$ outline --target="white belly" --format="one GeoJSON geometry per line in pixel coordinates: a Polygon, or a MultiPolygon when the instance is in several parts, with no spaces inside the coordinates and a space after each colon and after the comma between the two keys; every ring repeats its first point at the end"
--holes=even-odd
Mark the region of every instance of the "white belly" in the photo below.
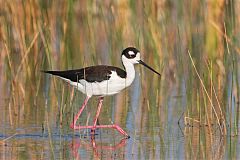
{"type": "Polygon", "coordinates": [[[80,80],[79,83],[70,81],[71,86],[72,85],[83,93],[89,96],[95,95],[96,96],[103,96],[116,94],[120,92],[122,90],[127,87],[133,82],[134,78],[134,77],[131,76],[131,79],[125,79],[118,76],[117,76],[116,72],[112,72],[110,79],[100,82],[88,82],[85,80],[80,80]]]}

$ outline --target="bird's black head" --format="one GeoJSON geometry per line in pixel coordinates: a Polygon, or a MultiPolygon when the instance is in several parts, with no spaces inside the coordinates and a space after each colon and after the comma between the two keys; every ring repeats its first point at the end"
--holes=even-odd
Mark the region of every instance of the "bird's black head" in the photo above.
{"type": "Polygon", "coordinates": [[[162,75],[156,71],[145,63],[140,59],[140,51],[137,49],[133,47],[129,47],[125,49],[124,49],[122,53],[122,60],[123,64],[125,67],[129,64],[141,64],[147,68],[154,72],[160,76],[162,75]]]}
{"type": "Polygon", "coordinates": [[[133,47],[129,47],[125,49],[122,51],[122,57],[124,55],[126,58],[131,59],[135,58],[138,52],[139,53],[141,52],[137,49],[133,47]]]}

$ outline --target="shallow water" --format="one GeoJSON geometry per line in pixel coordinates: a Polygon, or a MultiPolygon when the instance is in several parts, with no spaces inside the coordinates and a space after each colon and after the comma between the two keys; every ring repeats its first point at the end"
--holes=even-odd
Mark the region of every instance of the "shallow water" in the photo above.
{"type": "MultiPolygon", "coordinates": [[[[141,98],[142,91],[140,77],[137,76],[132,86],[118,96],[108,97],[105,98],[103,109],[99,119],[99,124],[110,124],[116,122],[130,135],[130,139],[126,139],[121,135],[112,129],[98,129],[94,137],[90,135],[89,130],[74,131],[69,128],[70,118],[67,123],[59,124],[59,113],[52,109],[51,104],[47,103],[43,96],[37,98],[37,101],[46,102],[45,106],[41,103],[30,106],[26,106],[25,111],[18,111],[20,116],[12,114],[11,109],[6,105],[1,107],[2,111],[0,131],[1,149],[0,153],[2,159],[69,159],[73,158],[80,159],[89,159],[97,157],[107,159],[139,159],[184,158],[184,137],[182,132],[177,123],[179,116],[174,110],[176,102],[182,98],[172,98],[172,103],[167,106],[169,115],[160,116],[166,111],[160,111],[156,114],[151,114],[151,109],[146,102],[148,97],[145,99],[141,98]],[[124,104],[128,109],[125,114],[118,114],[117,102],[123,98],[127,98],[128,103],[124,104]],[[110,110],[109,106],[114,106],[110,110]],[[10,121],[14,121],[11,126],[10,121]],[[178,116],[173,116],[173,114],[178,116]]],[[[88,113],[92,119],[95,112],[96,107],[96,98],[92,97],[86,109],[87,113],[83,113],[81,121],[86,121],[88,113]]],[[[74,101],[75,110],[78,110],[78,106],[82,101],[84,96],[80,93],[76,91],[77,97],[74,101]]],[[[65,88],[72,90],[62,82],[63,88],[60,86],[60,91],[65,88]]],[[[62,114],[66,120],[67,114],[62,114]]],[[[155,107],[159,109],[156,105],[155,107]]]]}
{"type": "MultiPolygon", "coordinates": [[[[97,129],[94,136],[91,135],[89,130],[74,131],[68,127],[72,120],[68,119],[68,124],[64,123],[60,126],[59,119],[59,113],[52,109],[50,104],[42,105],[40,104],[29,106],[30,112],[29,116],[25,115],[21,118],[16,115],[11,115],[13,120],[18,120],[11,126],[8,106],[2,106],[1,116],[0,137],[1,142],[0,146],[0,155],[1,159],[93,159],[97,158],[104,159],[193,159],[198,158],[203,159],[207,158],[214,159],[218,157],[225,158],[232,155],[232,151],[227,149],[230,141],[238,144],[238,137],[221,137],[217,128],[210,146],[208,140],[207,127],[191,126],[185,126],[183,122],[182,111],[181,107],[186,103],[184,94],[178,95],[174,90],[169,94],[166,106],[158,107],[159,106],[151,107],[146,103],[149,97],[142,98],[140,77],[137,77],[132,86],[127,89],[129,96],[125,96],[126,92],[118,96],[108,97],[105,98],[103,109],[100,115],[99,124],[108,124],[116,122],[131,136],[127,139],[112,129],[97,129]],[[128,109],[126,113],[118,115],[117,108],[117,104],[118,98],[122,99],[122,97],[129,98],[127,103],[128,109]],[[109,109],[108,106],[113,106],[113,109],[109,109]],[[48,110],[48,112],[44,112],[40,110],[48,110]]],[[[88,120],[87,113],[91,116],[95,114],[96,104],[97,99],[93,97],[87,107],[85,114],[84,112],[80,122],[88,120]]],[[[73,103],[77,110],[79,105],[83,100],[84,95],[80,93],[76,92],[76,98],[73,103]]],[[[71,89],[62,82],[60,86],[62,91],[65,88],[71,89]]],[[[63,114],[64,120],[68,114],[63,114]]],[[[43,102],[46,101],[42,95],[43,102]]]]}

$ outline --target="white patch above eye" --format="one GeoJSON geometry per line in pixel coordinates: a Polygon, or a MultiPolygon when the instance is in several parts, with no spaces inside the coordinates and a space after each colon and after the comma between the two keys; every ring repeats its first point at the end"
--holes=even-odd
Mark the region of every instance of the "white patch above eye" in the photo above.
{"type": "Polygon", "coordinates": [[[136,54],[132,51],[129,51],[128,54],[130,55],[134,55],[136,54]]]}

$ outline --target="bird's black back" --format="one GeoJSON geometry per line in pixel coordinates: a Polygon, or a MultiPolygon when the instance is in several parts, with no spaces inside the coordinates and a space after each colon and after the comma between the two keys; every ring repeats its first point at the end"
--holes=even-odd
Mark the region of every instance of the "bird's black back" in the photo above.
{"type": "Polygon", "coordinates": [[[64,78],[68,79],[73,82],[77,82],[82,79],[84,79],[89,82],[99,82],[110,79],[111,71],[116,71],[117,75],[121,77],[122,78],[126,78],[126,76],[127,76],[125,71],[119,68],[113,66],[99,65],[97,66],[92,66],[84,68],[74,70],[56,71],[43,71],[43,72],[58,76],[64,78]]]}

